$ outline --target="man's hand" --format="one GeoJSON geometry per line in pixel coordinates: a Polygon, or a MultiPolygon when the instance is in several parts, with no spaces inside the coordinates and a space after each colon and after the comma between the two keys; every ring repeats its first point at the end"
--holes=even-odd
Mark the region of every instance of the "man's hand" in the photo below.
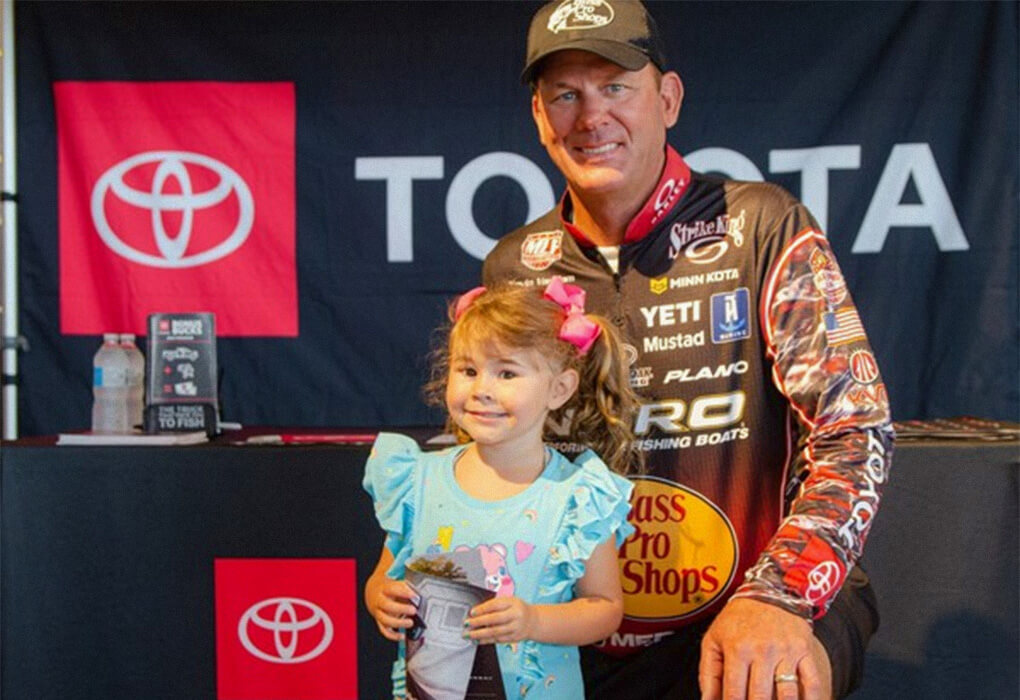
{"type": "Polygon", "coordinates": [[[829,700],[832,694],[830,662],[824,649],[813,633],[809,622],[776,606],[749,599],[734,599],[727,604],[712,623],[702,640],[699,679],[703,700],[829,700]],[[795,676],[798,680],[776,680],[777,676],[795,676]]]}

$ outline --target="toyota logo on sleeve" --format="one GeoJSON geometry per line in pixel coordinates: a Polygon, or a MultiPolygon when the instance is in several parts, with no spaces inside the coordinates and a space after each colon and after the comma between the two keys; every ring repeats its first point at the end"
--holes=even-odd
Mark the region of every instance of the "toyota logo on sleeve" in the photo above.
{"type": "Polygon", "coordinates": [[[250,189],[237,172],[223,163],[206,155],[184,151],[149,151],[134,155],[116,164],[101,175],[93,188],[91,198],[91,213],[97,232],[105,244],[118,255],[140,264],[160,268],[184,268],[198,266],[223,258],[239,248],[251,232],[254,219],[254,202],[250,189]],[[152,230],[159,256],[129,246],[109,223],[105,209],[109,195],[124,203],[150,212],[152,230]],[[208,249],[186,254],[193,230],[196,211],[220,205],[232,195],[236,197],[238,213],[233,231],[222,241],[208,249]],[[127,184],[124,177],[138,166],[156,164],[149,191],[140,190],[127,184]],[[189,166],[205,168],[218,176],[218,184],[203,191],[194,192],[189,166]],[[177,233],[167,231],[162,216],[162,212],[179,212],[181,217],[177,233]],[[176,180],[180,192],[165,192],[164,187],[169,180],[176,180]]]}
{"type": "Polygon", "coordinates": [[[333,638],[333,624],[327,613],[318,605],[303,599],[287,597],[277,597],[264,600],[249,607],[241,617],[237,628],[238,636],[243,647],[254,656],[268,662],[282,664],[297,664],[312,660],[320,655],[327,649],[333,638]],[[253,625],[272,632],[273,649],[262,649],[252,641],[251,629],[253,625]],[[319,641],[308,651],[296,656],[299,640],[313,634],[319,641]]]}

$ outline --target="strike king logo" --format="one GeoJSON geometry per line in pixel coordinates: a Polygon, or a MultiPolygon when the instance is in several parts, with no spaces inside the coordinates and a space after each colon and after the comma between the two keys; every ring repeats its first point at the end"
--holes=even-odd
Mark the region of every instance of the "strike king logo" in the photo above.
{"type": "Polygon", "coordinates": [[[551,15],[547,24],[547,29],[556,35],[561,31],[591,29],[605,26],[613,21],[615,14],[611,5],[604,0],[565,0],[551,15]]]}
{"type": "Polygon", "coordinates": [[[562,258],[562,244],[563,232],[558,230],[531,233],[527,236],[521,246],[521,261],[524,266],[532,270],[539,271],[545,270],[562,258]]]}
{"type": "Polygon", "coordinates": [[[709,221],[702,220],[676,223],[671,227],[669,237],[669,259],[676,259],[682,252],[689,261],[699,264],[711,264],[720,259],[729,249],[730,242],[739,247],[743,246],[746,212],[742,209],[738,216],[732,217],[728,214],[722,214],[709,221]]]}
{"type": "Polygon", "coordinates": [[[682,619],[696,614],[714,602],[729,586],[735,574],[738,560],[738,545],[734,529],[728,518],[714,503],[698,492],[658,477],[642,476],[633,479],[632,509],[628,519],[636,530],[621,546],[619,558],[625,617],[637,621],[662,621],[682,619]]]}

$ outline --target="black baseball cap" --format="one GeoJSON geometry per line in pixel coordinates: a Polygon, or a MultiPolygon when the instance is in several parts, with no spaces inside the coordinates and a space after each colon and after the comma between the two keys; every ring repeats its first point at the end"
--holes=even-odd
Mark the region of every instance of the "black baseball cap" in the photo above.
{"type": "Polygon", "coordinates": [[[534,80],[537,67],[544,58],[557,51],[572,49],[592,52],[628,70],[640,70],[650,61],[661,70],[665,70],[665,57],[655,22],[642,3],[635,0],[557,0],[546,4],[536,12],[529,27],[525,66],[521,76],[522,82],[527,84],[534,80]]]}

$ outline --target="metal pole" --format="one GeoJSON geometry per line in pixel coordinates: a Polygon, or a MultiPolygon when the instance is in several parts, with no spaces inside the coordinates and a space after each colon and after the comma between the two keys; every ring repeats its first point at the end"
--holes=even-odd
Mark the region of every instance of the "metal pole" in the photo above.
{"type": "Polygon", "coordinates": [[[3,329],[2,372],[2,435],[4,439],[16,439],[18,435],[17,391],[18,365],[18,336],[17,217],[17,172],[16,143],[14,5],[13,0],[2,0],[3,43],[0,58],[2,62],[3,155],[2,208],[2,270],[0,274],[3,290],[0,311],[3,329]]]}

